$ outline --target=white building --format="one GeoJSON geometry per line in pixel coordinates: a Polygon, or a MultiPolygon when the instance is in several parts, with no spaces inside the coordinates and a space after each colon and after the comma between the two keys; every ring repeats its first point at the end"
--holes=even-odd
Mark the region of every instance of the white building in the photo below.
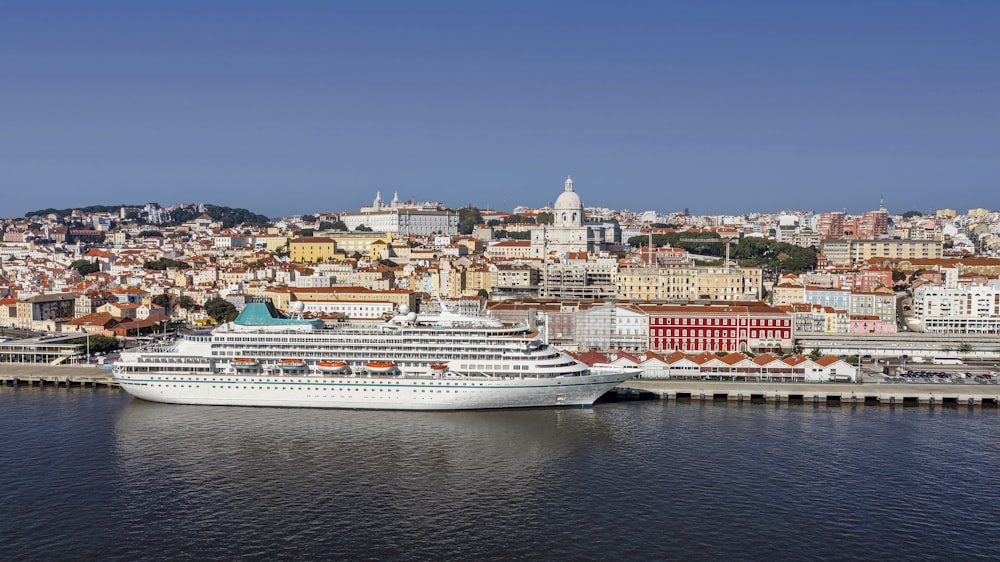
{"type": "Polygon", "coordinates": [[[1000,286],[992,282],[990,285],[978,285],[950,287],[931,285],[924,285],[915,289],[912,308],[915,318],[919,320],[928,332],[949,333],[972,333],[995,334],[1000,333],[1000,286]]]}
{"type": "Polygon", "coordinates": [[[550,226],[534,227],[531,232],[531,254],[533,258],[542,259],[551,254],[561,258],[571,253],[595,253],[607,248],[606,230],[600,225],[585,225],[584,206],[579,196],[574,190],[572,178],[567,178],[563,192],[557,198],[553,207],[554,223],[550,226]]]}
{"type": "Polygon", "coordinates": [[[362,208],[361,212],[341,214],[340,219],[352,231],[363,225],[375,232],[385,232],[404,235],[433,235],[438,234],[457,235],[459,219],[456,213],[428,208],[424,206],[400,203],[397,194],[388,206],[383,203],[380,193],[378,193],[372,206],[362,208]]]}

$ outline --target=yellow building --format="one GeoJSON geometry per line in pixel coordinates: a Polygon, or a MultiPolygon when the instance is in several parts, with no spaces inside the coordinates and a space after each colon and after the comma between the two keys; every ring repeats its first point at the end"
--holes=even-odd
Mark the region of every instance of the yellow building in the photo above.
{"type": "Polygon", "coordinates": [[[301,237],[293,239],[288,242],[289,250],[289,258],[292,262],[299,263],[316,263],[330,261],[344,258],[342,253],[338,255],[337,248],[337,244],[332,238],[326,237],[301,237]]]}
{"type": "Polygon", "coordinates": [[[263,238],[263,240],[265,247],[268,251],[275,252],[288,245],[290,238],[287,236],[279,236],[275,235],[263,238]]]}
{"type": "Polygon", "coordinates": [[[893,240],[855,240],[851,242],[852,257],[854,264],[866,263],[873,258],[924,259],[940,259],[943,255],[943,242],[938,240],[911,240],[895,239],[893,240]]]}
{"type": "Polygon", "coordinates": [[[483,290],[490,294],[493,294],[493,283],[494,275],[487,266],[480,264],[475,264],[466,269],[465,274],[465,283],[462,293],[466,296],[474,296],[478,294],[479,290],[483,290]]]}
{"type": "Polygon", "coordinates": [[[950,209],[940,209],[935,212],[937,217],[948,218],[954,218],[957,214],[956,210],[950,209]]]}
{"type": "Polygon", "coordinates": [[[377,232],[355,231],[353,232],[334,232],[326,234],[325,238],[332,240],[335,244],[338,251],[348,257],[356,253],[366,256],[372,257],[372,245],[380,242],[387,245],[393,243],[393,237],[392,233],[384,232],[377,232]]]}
{"type": "Polygon", "coordinates": [[[356,301],[389,302],[397,306],[406,305],[415,310],[416,306],[416,295],[410,291],[395,290],[379,291],[369,289],[362,287],[332,287],[304,288],[290,287],[285,290],[296,300],[306,302],[333,301],[356,301]]]}
{"type": "Polygon", "coordinates": [[[986,216],[990,213],[988,209],[980,208],[974,209],[969,209],[967,215],[974,217],[982,217],[986,216]]]}
{"type": "Polygon", "coordinates": [[[621,269],[617,276],[617,291],[620,298],[636,300],[692,300],[703,299],[736,301],[749,297],[760,298],[762,275],[759,268],[692,267],[681,268],[638,267],[621,269]]]}

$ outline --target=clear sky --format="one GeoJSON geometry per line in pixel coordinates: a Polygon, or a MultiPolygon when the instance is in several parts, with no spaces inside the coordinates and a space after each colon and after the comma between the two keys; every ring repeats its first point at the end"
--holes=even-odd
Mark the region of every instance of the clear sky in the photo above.
{"type": "Polygon", "coordinates": [[[1000,1],[844,0],[623,1],[271,1],[49,1],[5,2],[0,17],[0,216],[20,216],[30,210],[103,204],[204,202],[245,208],[271,216],[356,209],[381,194],[509,210],[518,205],[540,206],[556,199],[569,173],[587,206],[718,214],[789,209],[857,212],[878,207],[880,195],[890,211],[1000,206],[1000,1]]]}

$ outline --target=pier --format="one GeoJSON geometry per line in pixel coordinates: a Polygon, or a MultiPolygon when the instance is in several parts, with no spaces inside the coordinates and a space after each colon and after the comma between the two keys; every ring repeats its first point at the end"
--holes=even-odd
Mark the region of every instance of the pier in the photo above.
{"type": "Polygon", "coordinates": [[[30,364],[8,363],[0,363],[0,385],[7,386],[18,386],[22,384],[30,386],[47,386],[118,387],[118,383],[111,374],[110,370],[84,366],[57,366],[30,364]]]}
{"type": "Polygon", "coordinates": [[[1000,407],[1000,385],[992,384],[860,384],[838,383],[741,383],[737,382],[646,380],[639,379],[622,382],[619,389],[633,389],[642,394],[649,393],[663,400],[733,403],[859,405],[904,406],[961,406],[993,408],[1000,407]]]}

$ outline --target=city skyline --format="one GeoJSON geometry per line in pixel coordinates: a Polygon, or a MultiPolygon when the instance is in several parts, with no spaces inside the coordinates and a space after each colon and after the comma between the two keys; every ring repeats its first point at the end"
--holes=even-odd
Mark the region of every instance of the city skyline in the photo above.
{"type": "Polygon", "coordinates": [[[121,2],[28,4],[9,9],[0,25],[0,63],[9,84],[0,94],[5,109],[0,178],[5,194],[0,216],[20,216],[32,210],[106,204],[204,202],[248,209],[271,217],[352,210],[370,203],[376,192],[501,210],[550,204],[565,176],[571,174],[588,206],[712,215],[797,210],[860,212],[878,208],[881,197],[892,213],[998,206],[988,198],[1000,173],[1000,112],[993,99],[1000,81],[991,69],[1000,41],[996,26],[1000,5],[991,2],[933,3],[847,2],[825,4],[774,1],[753,3],[476,3],[325,3],[180,2],[154,7],[121,2]]]}

